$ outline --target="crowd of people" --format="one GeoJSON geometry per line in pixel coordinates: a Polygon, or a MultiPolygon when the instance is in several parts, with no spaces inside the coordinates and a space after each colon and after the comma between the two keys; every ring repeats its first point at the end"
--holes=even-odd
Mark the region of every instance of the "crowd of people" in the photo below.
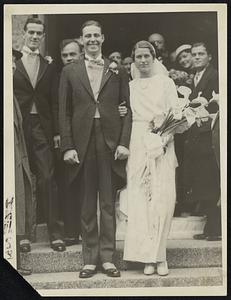
{"type": "MultiPolygon", "coordinates": [[[[149,275],[154,273],[156,267],[158,275],[165,276],[169,273],[166,258],[166,245],[173,215],[206,215],[207,219],[203,234],[194,236],[195,239],[221,240],[221,228],[219,154],[219,101],[218,74],[211,63],[212,57],[207,45],[202,42],[181,45],[170,55],[166,49],[164,37],[158,33],[151,34],[148,39],[137,42],[132,48],[131,57],[125,57],[116,49],[107,58],[102,55],[102,46],[105,39],[102,26],[99,22],[91,20],[82,25],[80,39],[66,39],[60,42],[60,56],[64,67],[59,74],[52,57],[43,57],[38,51],[45,34],[45,24],[37,18],[28,18],[24,28],[24,44],[20,52],[13,49],[13,70],[15,147],[15,180],[17,235],[18,253],[31,251],[30,238],[32,207],[32,195],[31,172],[36,176],[36,200],[42,206],[48,230],[51,248],[55,251],[65,251],[68,246],[80,243],[81,236],[84,266],[79,274],[80,278],[92,277],[99,268],[109,277],[120,277],[120,272],[114,264],[116,223],[115,216],[115,199],[119,199],[121,211],[128,217],[124,248],[124,260],[144,262],[144,274],[149,275]],[[185,87],[188,94],[189,106],[202,108],[207,112],[183,133],[161,135],[152,133],[152,138],[148,135],[151,121],[156,121],[168,111],[175,108],[179,98],[185,98],[185,87]],[[155,136],[155,151],[150,150],[151,140],[155,136]],[[98,229],[97,210],[97,198],[99,202],[100,215],[98,229]],[[61,212],[58,203],[60,196],[63,200],[61,212]]],[[[18,260],[18,270],[25,275],[30,274],[31,270],[20,267],[20,254],[18,260]]]]}

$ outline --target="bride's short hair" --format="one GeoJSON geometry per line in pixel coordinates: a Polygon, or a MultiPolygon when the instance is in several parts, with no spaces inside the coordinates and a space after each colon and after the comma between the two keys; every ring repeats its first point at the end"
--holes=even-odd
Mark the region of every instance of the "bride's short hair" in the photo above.
{"type": "Polygon", "coordinates": [[[148,48],[154,60],[156,58],[156,54],[155,50],[153,46],[150,42],[143,40],[138,42],[137,42],[133,48],[131,56],[134,62],[135,56],[135,51],[140,48],[148,48]]]}

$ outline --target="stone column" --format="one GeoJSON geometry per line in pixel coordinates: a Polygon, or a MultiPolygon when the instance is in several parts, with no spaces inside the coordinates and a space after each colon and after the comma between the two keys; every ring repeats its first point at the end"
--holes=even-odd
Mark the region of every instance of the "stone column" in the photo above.
{"type": "Polygon", "coordinates": [[[26,21],[28,17],[33,16],[31,15],[13,15],[12,18],[12,45],[16,50],[20,51],[23,45],[23,34],[24,30],[23,29],[26,21]]]}

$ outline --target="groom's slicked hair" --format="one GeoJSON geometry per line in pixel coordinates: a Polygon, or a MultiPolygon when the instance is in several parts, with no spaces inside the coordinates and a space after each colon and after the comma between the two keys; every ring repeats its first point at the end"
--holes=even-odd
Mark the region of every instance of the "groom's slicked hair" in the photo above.
{"type": "Polygon", "coordinates": [[[30,24],[38,24],[43,26],[43,32],[45,32],[45,24],[38,18],[33,17],[29,17],[29,19],[28,17],[24,26],[24,31],[28,30],[27,29],[27,25],[30,24]]]}
{"type": "Polygon", "coordinates": [[[154,60],[156,58],[156,54],[155,50],[153,46],[150,42],[143,40],[138,42],[137,42],[133,48],[131,56],[134,62],[135,56],[135,51],[140,48],[145,48],[149,49],[150,52],[154,60]]]}
{"type": "Polygon", "coordinates": [[[84,22],[81,28],[81,32],[83,32],[83,29],[88,26],[96,26],[100,28],[101,29],[101,33],[103,33],[103,28],[101,24],[97,21],[93,20],[89,20],[85,22],[84,22]]]}

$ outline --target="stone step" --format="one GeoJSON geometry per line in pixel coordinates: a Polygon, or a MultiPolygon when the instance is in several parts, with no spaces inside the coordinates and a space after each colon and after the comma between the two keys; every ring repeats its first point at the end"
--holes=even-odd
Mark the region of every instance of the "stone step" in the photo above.
{"type": "MultiPolygon", "coordinates": [[[[213,241],[209,242],[207,241],[185,240],[168,240],[167,249],[167,259],[170,268],[182,268],[217,267],[222,265],[222,246],[221,242],[213,241]]],[[[46,273],[79,271],[83,264],[81,249],[81,245],[68,246],[65,252],[56,252],[51,249],[48,244],[41,243],[43,244],[32,244],[32,251],[29,253],[21,253],[21,262],[24,267],[28,266],[33,269],[33,273],[46,273]]],[[[117,267],[122,270],[131,269],[139,269],[143,267],[142,264],[138,263],[125,262],[123,259],[123,250],[124,242],[120,241],[117,241],[117,249],[115,258],[117,267]]]]}
{"type": "MultiPolygon", "coordinates": [[[[169,239],[177,239],[175,240],[184,239],[192,239],[194,234],[199,234],[203,232],[204,225],[206,220],[205,217],[193,216],[189,216],[187,217],[175,217],[174,216],[169,235],[169,239]]],[[[120,241],[124,239],[127,221],[124,215],[120,213],[116,213],[117,221],[117,225],[116,240],[120,241]]],[[[37,243],[47,242],[49,241],[46,224],[38,224],[36,228],[36,236],[35,238],[37,243]]]]}
{"type": "MultiPolygon", "coordinates": [[[[62,289],[80,289],[103,288],[102,295],[108,295],[104,288],[126,288],[159,287],[188,287],[205,286],[209,287],[216,286],[222,286],[222,268],[187,268],[181,269],[170,269],[168,276],[162,277],[155,274],[150,276],[146,276],[143,274],[143,270],[139,270],[121,271],[121,278],[110,278],[100,272],[91,278],[85,279],[79,279],[79,272],[71,272],[51,273],[33,274],[24,278],[37,290],[62,289]]],[[[76,290],[76,294],[78,295],[78,290],[76,290]]]]}

